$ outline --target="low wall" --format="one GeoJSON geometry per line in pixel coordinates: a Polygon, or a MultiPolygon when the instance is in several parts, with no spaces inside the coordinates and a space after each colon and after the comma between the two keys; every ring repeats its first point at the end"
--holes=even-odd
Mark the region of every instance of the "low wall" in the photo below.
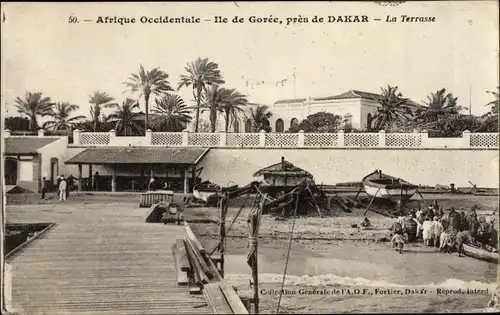
{"type": "Polygon", "coordinates": [[[247,185],[253,178],[253,173],[260,169],[280,161],[282,156],[292,163],[312,173],[317,183],[332,184],[343,182],[359,181],[366,175],[378,168],[388,174],[402,178],[416,184],[433,186],[437,184],[446,185],[453,183],[457,186],[464,187],[471,187],[469,181],[480,187],[491,188],[498,188],[499,168],[498,151],[483,149],[342,149],[274,149],[256,148],[248,149],[212,148],[199,165],[204,167],[201,176],[204,180],[210,180],[225,187],[231,180],[239,185],[247,185]]]}

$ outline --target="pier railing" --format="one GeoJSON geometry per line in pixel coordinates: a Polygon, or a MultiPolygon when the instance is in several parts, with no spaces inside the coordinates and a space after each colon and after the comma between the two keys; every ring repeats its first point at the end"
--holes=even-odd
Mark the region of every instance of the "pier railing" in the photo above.
{"type": "Polygon", "coordinates": [[[82,132],[75,130],[73,136],[73,145],[78,146],[146,146],[187,147],[216,147],[239,148],[414,148],[418,149],[437,148],[483,148],[497,149],[499,145],[499,133],[472,133],[468,131],[464,131],[461,137],[451,138],[430,138],[427,132],[401,133],[388,133],[381,131],[377,133],[346,133],[342,131],[335,133],[305,133],[301,131],[297,133],[267,133],[263,131],[256,133],[229,133],[225,132],[209,133],[192,133],[187,131],[179,132],[158,132],[146,131],[146,136],[117,136],[114,130],[107,132],[82,132]]]}

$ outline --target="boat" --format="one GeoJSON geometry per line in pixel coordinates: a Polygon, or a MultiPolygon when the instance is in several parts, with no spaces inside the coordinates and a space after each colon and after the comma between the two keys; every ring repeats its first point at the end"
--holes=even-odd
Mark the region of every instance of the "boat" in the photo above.
{"type": "Polygon", "coordinates": [[[365,191],[369,196],[377,198],[386,199],[394,201],[405,200],[409,199],[417,192],[418,186],[396,177],[387,174],[383,174],[381,170],[376,170],[364,177],[362,181],[365,191]]]}
{"type": "Polygon", "coordinates": [[[471,245],[472,244],[463,244],[463,248],[465,253],[467,256],[481,260],[498,263],[498,260],[499,256],[498,251],[494,252],[491,252],[485,249],[471,245]]]}
{"type": "Polygon", "coordinates": [[[193,194],[195,198],[203,201],[207,203],[211,202],[214,198],[216,198],[219,192],[231,191],[238,188],[238,185],[234,185],[226,187],[222,187],[209,181],[205,181],[198,184],[193,187],[193,194]]]}

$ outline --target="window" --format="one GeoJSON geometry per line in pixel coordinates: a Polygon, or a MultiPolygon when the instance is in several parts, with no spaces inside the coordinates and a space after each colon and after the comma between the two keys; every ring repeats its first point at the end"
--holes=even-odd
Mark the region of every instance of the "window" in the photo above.
{"type": "Polygon", "coordinates": [[[368,113],[367,116],[366,129],[369,131],[371,131],[372,118],[372,114],[370,113],[368,113]]]}
{"type": "Polygon", "coordinates": [[[290,128],[294,126],[294,125],[298,125],[299,123],[297,118],[292,118],[290,124],[290,128]]]}
{"type": "Polygon", "coordinates": [[[233,128],[234,128],[233,130],[235,133],[239,133],[239,119],[235,119],[234,122],[233,128]]]}
{"type": "Polygon", "coordinates": [[[252,123],[251,119],[246,119],[245,126],[245,132],[248,133],[252,132],[252,123]]]}
{"type": "Polygon", "coordinates": [[[276,132],[284,132],[284,121],[280,118],[276,120],[276,132]]]}

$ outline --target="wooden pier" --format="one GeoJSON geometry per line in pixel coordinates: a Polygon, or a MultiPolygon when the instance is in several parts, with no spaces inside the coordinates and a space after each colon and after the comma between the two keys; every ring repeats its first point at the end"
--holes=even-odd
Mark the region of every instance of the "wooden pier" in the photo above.
{"type": "Polygon", "coordinates": [[[203,295],[191,295],[186,287],[178,286],[175,264],[172,249],[177,237],[185,234],[184,226],[144,223],[144,217],[148,209],[139,209],[136,204],[113,203],[103,204],[55,204],[15,206],[7,206],[7,223],[56,223],[50,230],[15,254],[7,259],[11,273],[10,309],[19,314],[153,314],[208,313],[212,311],[203,295]]]}

